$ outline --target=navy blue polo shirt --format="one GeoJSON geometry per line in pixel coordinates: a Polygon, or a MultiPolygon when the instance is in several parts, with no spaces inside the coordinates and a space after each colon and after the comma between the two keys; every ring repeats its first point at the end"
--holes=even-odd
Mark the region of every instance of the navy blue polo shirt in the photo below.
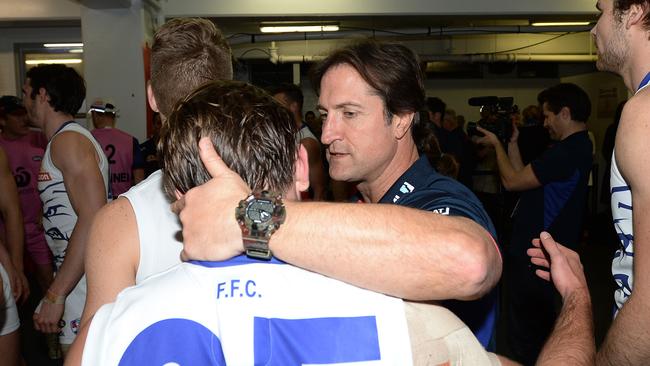
{"type": "Polygon", "coordinates": [[[574,133],[545,151],[539,158],[531,162],[532,170],[542,186],[537,188],[522,192],[521,197],[513,216],[513,227],[512,244],[508,252],[523,263],[528,263],[526,252],[528,248],[532,247],[531,240],[538,237],[541,231],[548,231],[554,239],[575,250],[580,238],[583,218],[588,190],[588,178],[592,163],[592,145],[586,130],[574,133]]]}
{"type": "MultiPolygon", "coordinates": [[[[479,201],[472,192],[459,182],[438,173],[429,163],[426,157],[422,156],[399,178],[378,203],[391,203],[446,215],[466,217],[476,222],[488,231],[496,239],[496,232],[490,219],[479,201]]],[[[472,301],[460,301],[452,300],[443,302],[443,305],[451,310],[468,325],[483,346],[487,348],[495,328],[497,307],[497,292],[495,287],[488,295],[478,300],[472,301]]],[[[444,243],[429,243],[433,245],[444,245],[444,243]]]]}

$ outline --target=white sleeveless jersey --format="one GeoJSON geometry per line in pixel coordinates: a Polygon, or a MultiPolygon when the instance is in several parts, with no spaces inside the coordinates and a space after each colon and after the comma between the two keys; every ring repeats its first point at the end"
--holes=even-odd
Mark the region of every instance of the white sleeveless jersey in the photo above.
{"type": "Polygon", "coordinates": [[[402,300],[361,289],[278,261],[262,262],[241,256],[225,262],[201,262],[183,263],[119,294],[115,303],[103,305],[92,319],[83,355],[82,365],[327,365],[412,365],[411,349],[404,307],[402,300]]]}
{"type": "MultiPolygon", "coordinates": [[[[620,241],[619,249],[615,253],[612,264],[612,274],[617,286],[615,294],[616,315],[632,293],[633,285],[634,236],[633,223],[633,209],[631,188],[619,171],[616,159],[615,148],[612,156],[610,173],[611,173],[610,183],[611,191],[611,207],[614,226],[620,241]]],[[[635,94],[647,87],[650,80],[650,72],[644,79],[635,94]]]]}
{"type": "Polygon", "coordinates": [[[617,165],[615,151],[612,156],[610,185],[611,189],[611,207],[614,226],[620,241],[620,245],[614,256],[612,264],[612,274],[617,286],[615,293],[615,302],[618,312],[631,294],[633,285],[633,259],[634,254],[633,245],[633,222],[632,199],[630,187],[621,175],[617,165]]]}
{"type": "Polygon", "coordinates": [[[139,243],[139,262],[136,277],[136,283],[139,283],[151,275],[159,273],[180,263],[180,253],[182,249],[182,244],[178,239],[180,238],[181,226],[177,215],[171,211],[170,206],[172,202],[164,192],[162,180],[162,171],[159,170],[151,174],[148,178],[121,195],[128,199],[134,211],[137,223],[139,243]]]}
{"type": "Polygon", "coordinates": [[[43,224],[48,244],[53,254],[57,271],[63,262],[70,237],[77,221],[77,216],[70,202],[63,179],[61,171],[53,164],[51,154],[51,144],[58,134],[68,131],[74,131],[84,136],[93,144],[100,161],[99,166],[104,182],[105,192],[108,197],[108,161],[101,147],[88,130],[74,122],[65,124],[51,139],[47,146],[42,162],[38,178],[38,188],[43,207],[43,224]]]}
{"type": "MultiPolygon", "coordinates": [[[[38,178],[38,188],[43,207],[43,225],[49,247],[53,254],[57,272],[64,260],[69,240],[78,218],[70,202],[61,171],[53,164],[51,154],[51,144],[54,138],[59,134],[66,131],[71,131],[81,134],[92,143],[99,161],[98,165],[102,175],[106,197],[108,197],[109,172],[107,159],[101,147],[88,130],[76,123],[72,122],[64,125],[52,138],[48,144],[43,158],[38,178]]],[[[86,296],[86,280],[84,275],[65,299],[65,308],[62,320],[66,323],[59,335],[60,343],[68,345],[74,341],[79,327],[86,296]]]]}

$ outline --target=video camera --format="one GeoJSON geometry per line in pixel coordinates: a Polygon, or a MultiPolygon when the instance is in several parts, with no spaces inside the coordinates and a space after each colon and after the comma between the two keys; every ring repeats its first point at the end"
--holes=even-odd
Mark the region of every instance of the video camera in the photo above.
{"type": "Polygon", "coordinates": [[[514,97],[482,96],[484,97],[472,97],[467,101],[470,106],[480,106],[481,119],[477,122],[468,122],[467,127],[467,132],[468,136],[483,136],[485,135],[477,130],[477,125],[495,134],[502,143],[507,143],[512,135],[513,129],[512,130],[511,114],[518,112],[518,106],[513,104],[514,97]]]}

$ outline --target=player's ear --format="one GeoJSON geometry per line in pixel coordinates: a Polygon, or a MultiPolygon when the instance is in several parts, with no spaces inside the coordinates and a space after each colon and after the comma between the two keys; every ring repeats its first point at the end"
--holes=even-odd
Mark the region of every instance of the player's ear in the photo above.
{"type": "Polygon", "coordinates": [[[294,180],[295,189],[298,197],[300,197],[300,192],[306,191],[309,187],[309,167],[308,154],[306,148],[300,143],[297,153],[295,165],[294,180]]]}
{"type": "Polygon", "coordinates": [[[625,22],[625,26],[629,29],[633,25],[640,24],[642,27],[645,17],[647,11],[648,11],[647,7],[642,4],[636,3],[638,4],[632,4],[629,8],[627,12],[626,11],[627,18],[625,22]]]}
{"type": "Polygon", "coordinates": [[[153,93],[153,92],[150,80],[147,83],[147,97],[149,104],[151,108],[154,112],[159,112],[159,111],[155,97],[153,93]]]}

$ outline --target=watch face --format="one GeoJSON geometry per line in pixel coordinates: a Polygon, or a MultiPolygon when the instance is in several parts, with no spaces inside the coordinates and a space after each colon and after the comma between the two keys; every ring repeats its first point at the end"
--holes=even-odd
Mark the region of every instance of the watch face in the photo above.
{"type": "Polygon", "coordinates": [[[262,199],[256,199],[251,202],[246,209],[246,216],[256,224],[263,224],[271,220],[274,208],[274,206],[271,201],[262,199]]]}

